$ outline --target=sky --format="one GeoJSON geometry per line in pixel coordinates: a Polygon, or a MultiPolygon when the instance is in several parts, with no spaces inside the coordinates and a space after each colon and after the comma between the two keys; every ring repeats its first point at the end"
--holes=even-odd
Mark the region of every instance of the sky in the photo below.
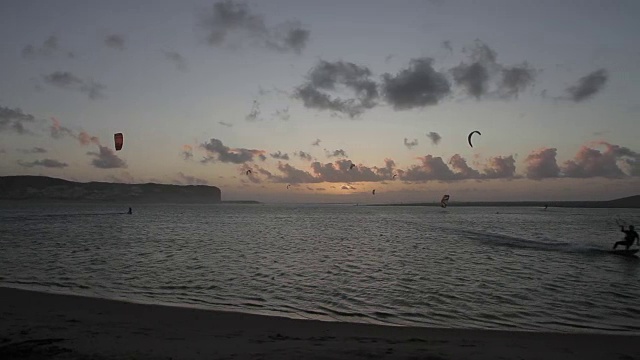
{"type": "Polygon", "coordinates": [[[604,200],[637,194],[640,187],[639,104],[640,82],[640,1],[452,1],[299,1],[295,0],[235,1],[30,1],[6,0],[2,6],[4,15],[0,32],[0,175],[41,175],[74,180],[219,186],[224,200],[255,200],[269,202],[344,202],[377,203],[439,201],[443,194],[451,194],[451,201],[560,200],[604,200]],[[124,147],[117,152],[114,147],[114,133],[123,133],[124,147]]]}

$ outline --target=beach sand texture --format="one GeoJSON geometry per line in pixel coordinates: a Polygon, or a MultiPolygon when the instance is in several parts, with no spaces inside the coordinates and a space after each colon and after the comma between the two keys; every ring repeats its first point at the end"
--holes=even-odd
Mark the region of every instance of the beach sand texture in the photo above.
{"type": "Polygon", "coordinates": [[[50,294],[0,287],[0,359],[369,359],[373,358],[398,359],[640,359],[640,336],[589,334],[573,334],[399,327],[292,319],[248,314],[131,303],[67,295],[50,294]]]}

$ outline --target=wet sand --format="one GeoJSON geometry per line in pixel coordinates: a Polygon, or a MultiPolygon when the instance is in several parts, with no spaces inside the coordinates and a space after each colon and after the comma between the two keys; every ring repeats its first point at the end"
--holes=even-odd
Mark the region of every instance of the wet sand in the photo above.
{"type": "Polygon", "coordinates": [[[136,304],[109,300],[0,288],[0,359],[304,359],[479,359],[640,359],[640,336],[626,335],[572,334],[400,327],[290,319],[286,318],[155,305],[136,304]]]}

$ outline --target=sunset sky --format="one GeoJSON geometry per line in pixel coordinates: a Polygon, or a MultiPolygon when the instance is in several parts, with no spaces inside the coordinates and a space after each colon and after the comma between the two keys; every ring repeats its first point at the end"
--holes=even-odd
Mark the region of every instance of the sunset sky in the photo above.
{"type": "Polygon", "coordinates": [[[640,194],[640,1],[454,1],[300,1],[296,0],[236,1],[6,1],[2,2],[3,20],[0,25],[0,175],[44,175],[72,180],[138,183],[206,184],[221,187],[224,200],[255,200],[273,202],[391,202],[438,201],[443,193],[451,194],[451,201],[500,200],[602,200],[640,194]],[[113,133],[124,133],[124,149],[114,152],[113,133]],[[475,130],[480,131],[470,148],[466,135],[475,130]]]}

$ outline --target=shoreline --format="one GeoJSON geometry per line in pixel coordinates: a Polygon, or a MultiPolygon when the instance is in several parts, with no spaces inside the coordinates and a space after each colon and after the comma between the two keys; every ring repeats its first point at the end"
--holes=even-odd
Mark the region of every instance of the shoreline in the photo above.
{"type": "Polygon", "coordinates": [[[0,358],[19,359],[57,358],[64,359],[160,358],[167,359],[232,358],[236,359],[253,358],[397,358],[415,357],[437,359],[494,359],[499,358],[544,359],[630,359],[640,355],[639,336],[584,333],[549,333],[494,330],[448,329],[395,326],[293,319],[281,317],[160,305],[143,304],[73,295],[52,294],[28,290],[0,287],[0,358]]]}

